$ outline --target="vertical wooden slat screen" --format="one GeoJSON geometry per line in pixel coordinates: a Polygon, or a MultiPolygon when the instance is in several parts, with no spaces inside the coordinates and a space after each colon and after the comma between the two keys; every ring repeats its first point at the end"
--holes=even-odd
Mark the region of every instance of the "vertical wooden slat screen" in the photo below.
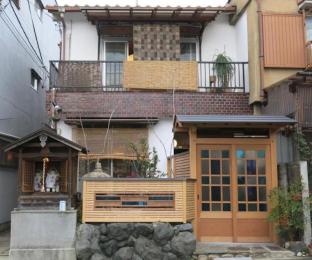
{"type": "Polygon", "coordinates": [[[68,170],[68,161],[66,160],[65,162],[64,160],[61,164],[60,181],[60,192],[67,192],[67,186],[68,170]]]}
{"type": "Polygon", "coordinates": [[[264,58],[264,67],[281,68],[305,68],[305,47],[304,24],[303,15],[297,14],[262,14],[263,30],[264,58]]]}
{"type": "Polygon", "coordinates": [[[23,160],[22,165],[22,192],[33,192],[34,172],[35,174],[35,165],[33,162],[29,161],[23,160]]]}

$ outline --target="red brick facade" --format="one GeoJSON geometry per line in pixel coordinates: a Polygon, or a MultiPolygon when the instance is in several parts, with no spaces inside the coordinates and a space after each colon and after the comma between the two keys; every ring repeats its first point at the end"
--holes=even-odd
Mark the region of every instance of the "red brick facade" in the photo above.
{"type": "MultiPolygon", "coordinates": [[[[173,114],[173,102],[175,109],[175,114],[252,114],[252,109],[249,105],[249,95],[241,93],[215,93],[193,92],[176,92],[173,96],[173,92],[99,92],[56,92],[56,103],[62,107],[64,118],[73,117],[109,117],[111,112],[114,110],[113,118],[170,118],[173,114]]],[[[50,109],[51,93],[47,93],[47,108],[50,109]]]]}

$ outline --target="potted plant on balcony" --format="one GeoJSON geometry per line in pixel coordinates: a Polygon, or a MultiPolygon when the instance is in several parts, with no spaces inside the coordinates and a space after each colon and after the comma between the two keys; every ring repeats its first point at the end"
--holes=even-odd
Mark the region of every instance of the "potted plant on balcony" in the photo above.
{"type": "Polygon", "coordinates": [[[225,88],[229,87],[229,84],[233,76],[233,70],[234,70],[231,58],[227,56],[224,51],[224,53],[220,53],[215,56],[213,68],[214,73],[217,79],[217,86],[220,88],[225,88]]]}

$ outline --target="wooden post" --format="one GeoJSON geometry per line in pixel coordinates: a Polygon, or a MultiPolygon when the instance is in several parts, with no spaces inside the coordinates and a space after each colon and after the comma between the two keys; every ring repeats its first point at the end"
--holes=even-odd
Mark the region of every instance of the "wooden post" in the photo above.
{"type": "Polygon", "coordinates": [[[72,167],[72,151],[70,147],[68,150],[68,186],[69,202],[70,205],[68,206],[71,207],[72,195],[72,176],[73,172],[72,167]]]}
{"type": "Polygon", "coordinates": [[[22,149],[19,149],[18,158],[18,200],[22,192],[22,149]]]}
{"type": "Polygon", "coordinates": [[[190,158],[190,177],[194,179],[196,179],[194,196],[195,214],[195,218],[192,222],[195,236],[196,236],[198,240],[198,226],[197,228],[198,222],[199,213],[198,210],[198,198],[199,194],[197,182],[197,146],[196,142],[197,136],[196,131],[196,127],[191,127],[189,130],[189,140],[190,150],[189,154],[190,158]]]}

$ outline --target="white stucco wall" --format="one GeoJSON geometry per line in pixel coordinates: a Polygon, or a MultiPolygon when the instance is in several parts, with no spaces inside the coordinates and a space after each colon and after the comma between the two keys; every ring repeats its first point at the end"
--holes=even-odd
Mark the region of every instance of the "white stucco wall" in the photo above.
{"type": "Polygon", "coordinates": [[[3,223],[10,221],[10,213],[15,206],[16,208],[17,202],[17,170],[13,169],[0,168],[0,224],[3,223]]]}
{"type": "Polygon", "coordinates": [[[248,50],[247,27],[247,16],[244,14],[235,26],[229,25],[229,19],[228,15],[221,15],[217,16],[216,20],[208,24],[205,28],[202,37],[202,49],[201,47],[203,61],[213,61],[216,55],[224,52],[234,61],[248,61],[248,50]]]}
{"type": "Polygon", "coordinates": [[[157,166],[158,170],[164,173],[168,172],[167,171],[167,157],[170,156],[170,152],[173,153],[173,149],[171,149],[171,148],[173,144],[173,132],[172,134],[173,121],[168,119],[169,120],[163,119],[158,122],[158,123],[154,125],[149,127],[148,134],[148,141],[150,149],[152,149],[152,147],[155,147],[158,155],[159,157],[159,161],[157,166]]]}
{"type": "Polygon", "coordinates": [[[65,121],[61,121],[57,122],[57,133],[65,138],[70,139],[68,140],[72,140],[72,127],[64,122],[65,121]]]}
{"type": "MultiPolygon", "coordinates": [[[[205,28],[202,37],[202,44],[201,49],[202,57],[202,61],[214,61],[217,54],[224,53],[231,58],[233,62],[248,62],[248,41],[247,14],[243,14],[239,20],[234,26],[229,24],[229,15],[224,14],[217,16],[216,20],[208,24],[205,28]]],[[[243,78],[242,69],[242,65],[235,65],[240,67],[236,69],[236,78],[238,84],[239,82],[239,78],[243,78]]],[[[249,66],[245,65],[244,69],[246,84],[246,90],[249,91],[248,74],[248,67],[249,66]]],[[[203,69],[205,69],[202,66],[202,73],[205,73],[203,69]]],[[[207,78],[210,76],[208,74],[207,78]]]]}
{"type": "Polygon", "coordinates": [[[66,28],[65,30],[66,34],[66,38],[65,49],[66,50],[65,57],[66,60],[98,60],[98,35],[96,30],[96,26],[87,21],[86,16],[80,13],[65,13],[66,28]]]}

